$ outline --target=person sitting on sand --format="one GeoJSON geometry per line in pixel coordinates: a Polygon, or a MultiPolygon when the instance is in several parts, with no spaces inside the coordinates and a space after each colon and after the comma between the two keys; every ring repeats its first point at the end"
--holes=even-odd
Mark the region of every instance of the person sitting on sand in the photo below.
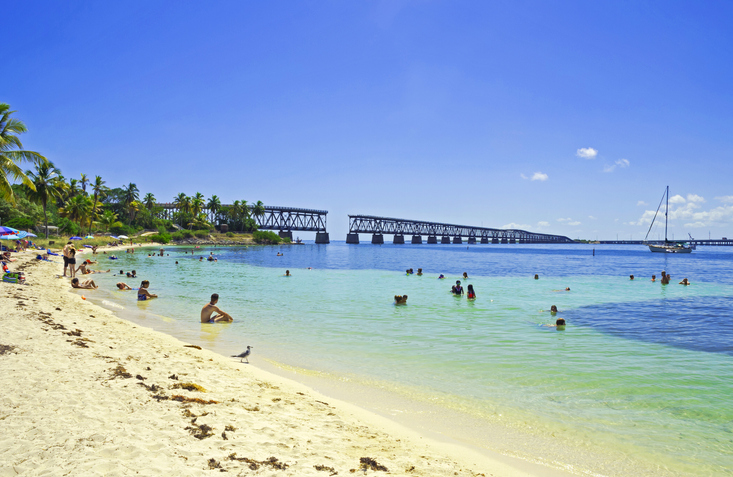
{"type": "Polygon", "coordinates": [[[151,294],[147,289],[150,284],[148,280],[143,280],[138,291],[137,297],[138,301],[143,301],[154,298],[158,298],[156,294],[151,294]]]}
{"type": "Polygon", "coordinates": [[[406,304],[408,296],[406,295],[399,296],[401,295],[395,295],[394,297],[396,306],[397,305],[402,305],[406,304]]]}
{"type": "Polygon", "coordinates": [[[98,288],[94,281],[92,280],[84,280],[86,281],[80,283],[78,278],[73,278],[71,282],[72,289],[73,288],[80,289],[96,289],[98,288]]]}
{"type": "Polygon", "coordinates": [[[285,274],[284,276],[288,277],[292,276],[289,271],[290,270],[286,270],[285,274]]]}
{"type": "Polygon", "coordinates": [[[228,314],[219,309],[216,305],[219,298],[218,294],[215,293],[211,295],[211,300],[209,304],[204,305],[201,311],[201,323],[233,322],[233,318],[228,314]]]}
{"type": "Polygon", "coordinates": [[[128,290],[132,290],[132,287],[123,282],[118,282],[116,285],[119,290],[123,290],[124,291],[128,290]]]}
{"type": "Polygon", "coordinates": [[[469,284],[467,287],[467,298],[471,300],[473,300],[477,297],[472,284],[469,284]]]}
{"type": "Polygon", "coordinates": [[[685,278],[680,282],[678,283],[683,285],[687,286],[691,284],[690,283],[687,278],[685,278]]]}

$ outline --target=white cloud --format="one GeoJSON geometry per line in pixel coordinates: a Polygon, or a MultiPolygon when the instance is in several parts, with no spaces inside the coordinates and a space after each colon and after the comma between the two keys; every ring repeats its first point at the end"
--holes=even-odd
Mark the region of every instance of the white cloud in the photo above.
{"type": "Polygon", "coordinates": [[[537,181],[537,180],[541,181],[545,181],[548,179],[548,175],[544,173],[540,172],[535,172],[532,177],[531,180],[533,181],[537,181]]]}
{"type": "Polygon", "coordinates": [[[519,224],[512,222],[513,223],[506,224],[501,227],[503,229],[519,229],[526,230],[530,229],[530,226],[525,224],[519,224]]]}
{"type": "Polygon", "coordinates": [[[550,225],[550,223],[546,221],[540,221],[539,223],[538,221],[537,227],[540,228],[549,227],[550,225]]]}
{"type": "Polygon", "coordinates": [[[592,216],[588,216],[589,219],[593,220],[597,220],[597,218],[591,215],[592,216]]]}
{"type": "Polygon", "coordinates": [[[607,173],[613,172],[617,167],[622,168],[626,168],[630,166],[630,162],[626,159],[619,159],[612,165],[605,165],[603,171],[607,173]]]}
{"type": "Polygon", "coordinates": [[[724,203],[733,203],[733,195],[730,195],[726,196],[716,197],[715,199],[720,201],[724,203]]]}
{"type": "Polygon", "coordinates": [[[640,200],[637,202],[637,206],[644,206],[649,205],[645,202],[646,201],[640,200]]]}
{"type": "Polygon", "coordinates": [[[575,226],[579,225],[582,223],[578,221],[571,221],[573,222],[568,222],[568,224],[566,225],[575,226]]]}
{"type": "Polygon", "coordinates": [[[693,203],[702,203],[706,202],[704,198],[698,195],[694,194],[688,194],[687,197],[687,201],[693,203]]]}
{"type": "Polygon", "coordinates": [[[569,222],[573,220],[570,218],[558,218],[557,221],[560,222],[569,222]]]}
{"type": "Polygon", "coordinates": [[[670,198],[669,199],[669,203],[674,204],[683,204],[686,202],[685,198],[680,195],[675,195],[670,198]]]}
{"type": "Polygon", "coordinates": [[[527,180],[525,179],[530,179],[527,176],[522,173],[520,173],[520,176],[521,178],[527,180]]]}
{"type": "Polygon", "coordinates": [[[590,148],[581,148],[576,151],[576,155],[579,157],[586,159],[595,159],[598,153],[598,151],[594,149],[589,147],[590,148]]]}

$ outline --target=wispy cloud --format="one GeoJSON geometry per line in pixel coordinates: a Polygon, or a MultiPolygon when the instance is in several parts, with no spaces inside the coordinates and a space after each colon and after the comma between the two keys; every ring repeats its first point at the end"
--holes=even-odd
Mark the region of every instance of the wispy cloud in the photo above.
{"type": "Polygon", "coordinates": [[[730,195],[726,196],[716,197],[715,199],[724,203],[733,203],[733,195],[730,195]]]}
{"type": "Polygon", "coordinates": [[[530,177],[529,177],[522,173],[519,174],[522,179],[534,181],[544,181],[548,180],[549,176],[547,174],[540,172],[536,172],[530,177]]]}
{"type": "Polygon", "coordinates": [[[597,220],[597,218],[591,215],[587,217],[592,220],[597,220]]]}
{"type": "Polygon", "coordinates": [[[620,168],[627,168],[630,166],[630,162],[626,159],[619,159],[612,165],[605,165],[603,171],[607,173],[613,172],[617,167],[620,168]]]}
{"type": "Polygon", "coordinates": [[[529,225],[524,224],[520,224],[512,222],[513,223],[506,224],[500,227],[503,229],[518,229],[527,230],[531,228],[529,225]]]}
{"type": "Polygon", "coordinates": [[[574,226],[580,225],[582,223],[579,221],[571,221],[573,222],[568,222],[567,225],[574,226]]]}
{"type": "Polygon", "coordinates": [[[582,223],[579,221],[574,220],[571,218],[559,218],[556,220],[567,225],[574,226],[580,225],[582,223]]]}
{"type": "Polygon", "coordinates": [[[637,206],[645,206],[649,204],[642,200],[640,200],[637,202],[637,206]]]}
{"type": "Polygon", "coordinates": [[[537,223],[537,227],[540,228],[545,228],[550,226],[550,223],[546,221],[540,221],[537,223]]]}
{"type": "Polygon", "coordinates": [[[579,157],[586,159],[595,159],[598,153],[598,151],[593,148],[588,147],[590,148],[581,148],[576,151],[576,155],[579,157]]]}

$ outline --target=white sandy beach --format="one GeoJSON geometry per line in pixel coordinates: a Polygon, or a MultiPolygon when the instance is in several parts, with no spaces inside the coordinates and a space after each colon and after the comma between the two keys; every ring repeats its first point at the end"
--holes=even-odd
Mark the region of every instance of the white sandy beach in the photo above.
{"type": "Polygon", "coordinates": [[[0,440],[0,476],[122,475],[201,475],[206,472],[225,471],[238,475],[323,475],[374,474],[444,476],[506,476],[561,475],[555,470],[500,456],[494,459],[470,450],[432,441],[381,417],[317,393],[303,385],[203,349],[193,348],[174,338],[121,319],[69,291],[69,279],[58,278],[63,264],[37,261],[33,252],[17,254],[10,270],[25,269],[27,285],[1,284],[0,303],[2,326],[0,365],[0,418],[4,431],[0,440]],[[205,392],[176,387],[189,383],[202,387],[205,392]],[[191,398],[209,403],[184,402],[191,398]]]}

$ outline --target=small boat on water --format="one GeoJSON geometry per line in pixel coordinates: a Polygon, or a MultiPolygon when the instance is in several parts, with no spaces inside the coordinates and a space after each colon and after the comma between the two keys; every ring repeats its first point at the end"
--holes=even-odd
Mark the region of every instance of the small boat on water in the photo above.
{"type": "Polygon", "coordinates": [[[687,245],[683,242],[677,242],[669,241],[667,237],[668,214],[669,194],[669,186],[667,186],[664,194],[656,212],[646,236],[644,242],[649,248],[651,252],[664,253],[691,253],[693,249],[692,247],[687,245]],[[661,207],[662,201],[665,201],[666,197],[665,218],[665,239],[663,244],[651,244],[647,242],[648,236],[652,229],[655,220],[661,207]]]}

